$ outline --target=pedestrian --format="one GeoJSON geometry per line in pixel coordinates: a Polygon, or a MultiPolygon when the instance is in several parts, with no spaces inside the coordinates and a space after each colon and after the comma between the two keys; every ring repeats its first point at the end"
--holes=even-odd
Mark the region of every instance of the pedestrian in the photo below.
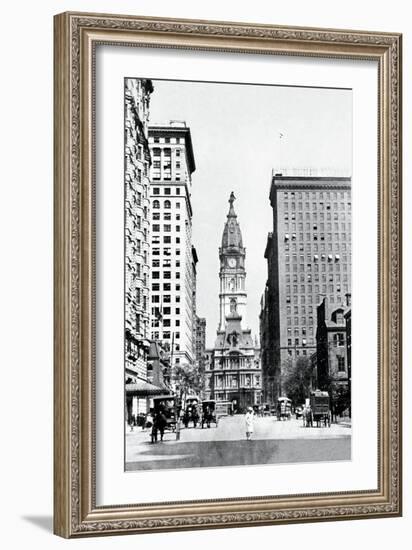
{"type": "Polygon", "coordinates": [[[246,439],[251,442],[251,438],[253,433],[253,428],[254,416],[253,409],[252,407],[248,407],[245,417],[246,431],[246,439]]]}
{"type": "Polygon", "coordinates": [[[144,431],[147,427],[148,429],[152,428],[154,419],[153,420],[153,416],[152,411],[148,411],[150,412],[146,415],[142,428],[144,431]]]}
{"type": "Polygon", "coordinates": [[[157,425],[160,435],[160,441],[163,441],[164,433],[167,424],[167,420],[165,414],[161,411],[160,410],[157,416],[157,425]]]}
{"type": "Polygon", "coordinates": [[[158,416],[156,413],[153,417],[151,433],[151,443],[157,443],[158,425],[158,416]]]}

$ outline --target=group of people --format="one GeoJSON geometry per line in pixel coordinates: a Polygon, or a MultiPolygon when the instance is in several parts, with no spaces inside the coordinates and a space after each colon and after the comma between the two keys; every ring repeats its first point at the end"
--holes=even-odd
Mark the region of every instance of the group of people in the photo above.
{"type": "Polygon", "coordinates": [[[167,419],[164,413],[160,410],[152,415],[147,417],[145,428],[146,427],[150,429],[151,439],[151,443],[157,443],[158,439],[158,435],[160,435],[160,441],[163,441],[164,434],[167,424],[167,419]]]}
{"type": "MultiPolygon", "coordinates": [[[[160,441],[163,441],[164,435],[165,430],[167,425],[167,419],[163,411],[161,410],[152,415],[147,417],[145,427],[151,429],[151,443],[157,443],[158,439],[158,435],[160,435],[160,441]]],[[[251,441],[254,428],[254,412],[252,407],[248,407],[245,417],[246,439],[249,441],[251,441]]]]}

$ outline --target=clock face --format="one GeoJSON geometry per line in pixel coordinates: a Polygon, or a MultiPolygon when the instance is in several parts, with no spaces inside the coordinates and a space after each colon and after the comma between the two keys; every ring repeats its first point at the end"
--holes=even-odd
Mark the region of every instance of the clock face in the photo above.
{"type": "Polygon", "coordinates": [[[234,268],[236,265],[236,259],[234,258],[229,258],[228,261],[228,266],[232,268],[234,268]]]}

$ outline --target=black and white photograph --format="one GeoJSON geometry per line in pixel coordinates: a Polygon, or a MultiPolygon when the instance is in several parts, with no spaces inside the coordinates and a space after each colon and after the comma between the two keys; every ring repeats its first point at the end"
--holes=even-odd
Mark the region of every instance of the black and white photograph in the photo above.
{"type": "Polygon", "coordinates": [[[346,89],[162,80],[129,77],[124,82],[125,178],[124,182],[125,336],[125,471],[256,465],[351,460],[351,232],[352,90],[346,89]]]}

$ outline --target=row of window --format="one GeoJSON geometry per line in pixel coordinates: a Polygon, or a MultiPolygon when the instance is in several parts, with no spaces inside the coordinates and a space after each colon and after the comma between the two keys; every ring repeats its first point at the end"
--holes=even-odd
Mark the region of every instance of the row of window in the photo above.
{"type": "MultiPolygon", "coordinates": [[[[168,161],[164,160],[163,165],[163,169],[166,170],[171,170],[171,165],[172,167],[171,161],[168,161]]],[[[161,161],[157,160],[156,159],[153,163],[153,167],[155,170],[158,169],[160,170],[162,166],[161,161]]],[[[180,169],[181,167],[181,163],[180,161],[176,161],[175,163],[175,167],[176,169],[180,169]]]]}
{"type": "Polygon", "coordinates": [[[307,344],[307,341],[304,337],[300,342],[300,339],[295,337],[294,344],[292,344],[292,339],[290,338],[288,338],[288,346],[292,346],[293,345],[298,346],[302,345],[304,348],[307,344]]]}
{"type": "MultiPolygon", "coordinates": [[[[169,187],[164,187],[163,189],[162,187],[162,194],[167,195],[171,195],[171,188],[169,187]]],[[[161,189],[158,187],[154,187],[153,189],[152,187],[153,195],[160,195],[160,193],[161,189]]],[[[176,195],[180,195],[181,194],[181,190],[180,187],[176,187],[174,188],[174,192],[176,195]]]]}
{"type": "MultiPolygon", "coordinates": [[[[329,270],[341,271],[341,265],[344,272],[348,272],[348,264],[344,263],[337,262],[329,263],[330,264],[323,263],[319,265],[316,261],[315,263],[301,264],[292,264],[292,272],[297,272],[299,266],[299,272],[304,272],[306,267],[306,271],[311,271],[313,268],[313,271],[317,272],[320,270],[325,273],[327,265],[329,270]]],[[[287,263],[285,266],[285,270],[288,274],[291,270],[291,264],[287,263]]],[[[312,275],[308,273],[307,279],[309,283],[312,279],[312,275]]]]}
{"type": "MultiPolygon", "coordinates": [[[[165,235],[164,237],[163,235],[163,240],[162,242],[165,244],[170,244],[172,243],[172,239],[170,235],[165,235]]],[[[160,236],[156,236],[155,234],[152,238],[152,244],[160,244],[161,242],[161,240],[160,236]]],[[[180,244],[180,237],[176,237],[175,239],[175,243],[178,244],[180,244]]]]}
{"type": "MultiPolygon", "coordinates": [[[[346,284],[349,278],[347,273],[340,274],[342,273],[329,272],[328,274],[322,272],[319,277],[319,273],[314,273],[313,278],[314,281],[319,281],[326,282],[327,276],[329,282],[333,281],[340,282],[341,278],[346,284]]],[[[299,276],[296,273],[292,275],[292,282],[297,284],[298,280],[302,283],[306,282],[306,277],[305,273],[300,273],[299,276]]],[[[291,275],[286,273],[285,278],[286,283],[291,283],[291,275]]]]}
{"type": "Polygon", "coordinates": [[[306,202],[304,207],[302,202],[295,203],[297,202],[291,201],[293,202],[284,202],[283,205],[284,211],[292,210],[309,211],[311,207],[313,211],[326,209],[328,211],[332,210],[336,211],[339,210],[343,211],[347,208],[351,208],[351,202],[332,202],[334,203],[320,201],[312,202],[312,204],[306,202]]]}
{"type": "Polygon", "coordinates": [[[152,314],[155,315],[164,315],[164,316],[173,314],[178,315],[180,314],[180,307],[176,307],[174,313],[172,313],[172,308],[169,306],[165,306],[161,308],[157,307],[152,307],[152,314]]]}
{"type": "MultiPolygon", "coordinates": [[[[351,238],[351,224],[347,224],[349,225],[349,233],[344,232],[340,233],[339,232],[331,233],[327,233],[326,236],[328,242],[332,242],[332,236],[334,236],[335,241],[341,240],[346,241],[348,235],[348,240],[352,239],[351,238]]],[[[311,241],[313,238],[313,241],[325,241],[325,233],[306,233],[306,241],[311,241]]],[[[297,240],[297,233],[293,233],[291,234],[285,233],[284,238],[285,243],[292,241],[292,242],[297,240]]],[[[302,241],[304,240],[304,233],[299,233],[299,240],[302,241]]]]}
{"type": "MultiPolygon", "coordinates": [[[[163,170],[163,175],[160,170],[153,170],[152,175],[152,180],[155,181],[163,180],[166,181],[170,181],[172,180],[172,176],[171,171],[167,170],[163,170]]],[[[179,173],[175,173],[174,181],[181,181],[181,174],[179,173]]],[[[179,193],[176,194],[180,195],[180,190],[179,188],[179,193]]]]}
{"type": "Polygon", "coordinates": [[[346,231],[346,229],[350,229],[350,221],[347,226],[346,221],[335,221],[332,223],[331,221],[326,223],[324,222],[317,223],[305,222],[305,224],[302,222],[295,223],[297,222],[288,223],[290,222],[285,222],[285,232],[289,234],[289,230],[296,233],[296,230],[303,231],[305,228],[306,232],[310,230],[315,232],[320,231],[333,231],[346,231]]]}
{"type": "MultiPolygon", "coordinates": [[[[307,292],[303,294],[294,294],[291,298],[290,294],[287,294],[285,300],[286,304],[296,304],[306,305],[306,303],[313,304],[316,297],[307,292]]],[[[348,292],[348,288],[346,284],[343,288],[341,284],[335,286],[331,284],[327,285],[322,285],[321,290],[319,290],[320,285],[315,285],[315,289],[314,292],[318,294],[321,291],[323,295],[327,292],[331,294],[335,292],[340,292],[344,291],[346,295],[348,292]]]]}
{"type": "MultiPolygon", "coordinates": [[[[165,319],[163,319],[161,324],[162,324],[163,327],[167,327],[168,328],[172,326],[171,319],[169,318],[165,319]]],[[[160,321],[156,318],[152,320],[152,328],[158,328],[160,325],[160,321]]],[[[179,319],[175,319],[174,322],[174,326],[176,327],[180,327],[180,321],[179,319]]]]}
{"type": "MultiPolygon", "coordinates": [[[[171,251],[173,250],[169,247],[165,247],[167,248],[163,248],[163,255],[167,256],[171,256],[171,251]]],[[[157,256],[161,254],[161,249],[159,248],[153,248],[152,251],[152,256],[157,256]]],[[[174,255],[179,256],[180,254],[180,249],[178,248],[176,248],[174,252],[174,255]]]]}
{"type": "MultiPolygon", "coordinates": [[[[290,304],[299,305],[297,304],[304,305],[317,304],[321,303],[323,298],[326,293],[326,289],[323,289],[322,285],[322,294],[304,295],[295,295],[291,298],[288,294],[285,299],[286,304],[290,304]]],[[[343,299],[341,295],[337,294],[336,299],[337,303],[342,303],[343,299]]],[[[328,298],[331,303],[334,302],[334,295],[328,295],[328,298]]],[[[315,292],[319,292],[319,286],[320,285],[316,285],[318,288],[315,292]]],[[[290,307],[289,305],[285,307],[290,307]]]]}
{"type": "MultiPolygon", "coordinates": [[[[216,378],[216,387],[221,388],[226,387],[237,388],[240,383],[241,382],[238,382],[237,376],[233,376],[231,380],[226,384],[225,382],[224,384],[224,379],[222,375],[217,375],[216,378]]],[[[253,380],[251,374],[250,376],[246,375],[245,377],[245,381],[244,382],[245,386],[252,386],[253,380]]],[[[255,379],[254,386],[259,386],[260,384],[260,377],[256,375],[255,379]]]]}
{"type": "Polygon", "coordinates": [[[332,252],[335,250],[345,252],[351,248],[346,242],[331,242],[327,243],[323,241],[321,242],[298,242],[294,241],[290,243],[288,242],[284,244],[284,251],[287,252],[291,251],[294,252],[303,252],[305,251],[310,253],[313,252],[315,253],[320,251],[323,252],[332,252]]]}
{"type": "MultiPolygon", "coordinates": [[[[297,349],[293,350],[292,349],[288,349],[288,355],[291,356],[293,355],[293,351],[295,351],[295,355],[298,356],[302,353],[303,356],[307,356],[307,350],[305,349],[301,350],[297,349]]],[[[313,345],[313,342],[312,342],[308,345],[313,345]]]]}
{"type": "MultiPolygon", "coordinates": [[[[164,148],[154,147],[151,150],[153,158],[154,157],[160,157],[163,153],[163,156],[167,158],[171,158],[172,154],[172,149],[167,147],[164,148]]],[[[181,150],[177,148],[178,149],[174,149],[174,152],[176,157],[180,157],[181,155],[181,150]]]]}
{"type": "MultiPolygon", "coordinates": [[[[342,258],[340,254],[323,254],[317,255],[319,254],[310,255],[312,254],[306,254],[306,261],[310,261],[313,259],[314,262],[321,260],[330,262],[334,261],[336,262],[342,260],[344,262],[348,262],[348,255],[343,253],[342,258]]],[[[298,256],[294,253],[291,258],[289,254],[285,254],[285,259],[286,263],[292,260],[293,264],[298,262],[298,256]]],[[[299,264],[305,261],[304,254],[299,254],[299,264]]]]}
{"type": "Polygon", "coordinates": [[[300,192],[290,191],[291,192],[284,191],[284,199],[288,200],[289,199],[293,200],[297,198],[298,199],[325,199],[329,200],[344,199],[348,191],[304,191],[306,192],[298,191],[300,192]]]}
{"type": "Polygon", "coordinates": [[[153,140],[154,143],[167,143],[165,144],[171,143],[175,143],[179,144],[180,143],[185,143],[184,138],[176,137],[154,137],[153,140]]]}
{"type": "MultiPolygon", "coordinates": [[[[167,303],[171,303],[172,299],[172,296],[169,294],[163,294],[162,298],[162,302],[165,304],[167,303]]],[[[160,297],[161,299],[160,295],[152,295],[151,301],[153,302],[151,303],[159,303],[161,302],[160,297]]],[[[176,294],[175,299],[176,303],[179,303],[180,301],[180,296],[176,294]]]]}
{"type": "MultiPolygon", "coordinates": [[[[303,298],[307,295],[313,293],[311,292],[319,293],[320,285],[314,285],[314,290],[312,285],[300,285],[300,288],[298,290],[298,285],[293,285],[292,290],[290,285],[286,285],[286,302],[290,304],[290,296],[293,291],[294,298],[298,298],[298,293],[300,290],[301,298],[303,298]]],[[[348,291],[348,285],[346,284],[342,285],[339,281],[334,284],[330,282],[328,285],[324,283],[321,288],[322,293],[326,293],[326,291],[332,293],[336,291],[338,293],[342,292],[342,288],[346,294],[348,291]]]]}
{"type": "Polygon", "coordinates": [[[305,211],[307,212],[300,211],[296,213],[295,211],[289,212],[285,211],[283,217],[284,215],[284,222],[286,223],[290,221],[293,223],[297,220],[302,222],[304,218],[308,221],[318,221],[322,222],[327,221],[332,221],[332,219],[335,221],[340,219],[345,220],[351,217],[349,212],[337,212],[325,211],[313,212],[305,211]]]}
{"type": "MultiPolygon", "coordinates": [[[[153,224],[152,227],[152,231],[155,232],[159,232],[161,231],[161,227],[160,224],[153,224]]],[[[164,224],[163,227],[163,231],[166,232],[170,232],[172,231],[172,227],[171,224],[164,224]]],[[[180,232],[181,225],[176,225],[175,227],[175,231],[178,232],[180,232]]]]}
{"type": "MultiPolygon", "coordinates": [[[[166,279],[171,279],[172,274],[171,271],[163,271],[162,274],[163,278],[166,279]]],[[[162,272],[156,271],[152,271],[152,279],[160,279],[160,273],[162,272]]],[[[175,272],[175,277],[176,279],[180,279],[180,275],[181,275],[179,271],[175,272]]]]}
{"type": "MultiPolygon", "coordinates": [[[[171,260],[169,259],[164,259],[162,263],[162,266],[159,259],[153,259],[152,262],[152,267],[161,267],[159,266],[166,267],[171,267],[172,265],[171,260]]],[[[175,267],[180,267],[181,263],[180,260],[176,260],[175,265],[175,267]]]]}
{"type": "MultiPolygon", "coordinates": [[[[162,336],[158,331],[154,331],[152,335],[153,339],[158,340],[170,340],[171,338],[171,332],[169,331],[163,331],[163,332],[162,336]]],[[[173,334],[175,340],[179,340],[180,338],[180,332],[174,332],[173,334]]],[[[179,352],[180,348],[179,344],[174,344],[174,350],[179,352]]],[[[176,361],[177,363],[177,358],[176,361]]]]}
{"type": "MultiPolygon", "coordinates": [[[[161,202],[158,200],[154,200],[152,205],[153,209],[160,209],[161,207],[161,202]]],[[[163,207],[166,209],[171,209],[171,201],[169,200],[164,200],[163,203],[163,207]]],[[[180,209],[181,203],[179,202],[177,202],[173,205],[175,205],[176,209],[180,209]]]]}
{"type": "MultiPolygon", "coordinates": [[[[303,335],[302,336],[306,338],[307,334],[307,330],[306,326],[302,326],[301,328],[297,327],[295,327],[293,331],[295,337],[299,337],[301,333],[303,335]]],[[[288,338],[291,338],[292,334],[292,329],[288,327],[287,332],[288,338]]],[[[309,334],[313,336],[313,327],[314,326],[310,327],[309,334]]],[[[302,324],[306,323],[306,319],[302,317],[302,324]]]]}
{"type": "MultiPolygon", "coordinates": [[[[314,318],[311,314],[307,317],[301,317],[302,331],[308,330],[308,335],[313,336],[314,334],[314,318]]],[[[298,329],[299,327],[299,317],[294,317],[293,319],[294,321],[293,326],[298,329]]],[[[292,319],[291,317],[287,317],[287,323],[288,327],[292,327],[292,319]]],[[[290,329],[288,328],[288,333],[290,329]]],[[[307,334],[305,333],[301,332],[303,333],[301,334],[307,334]]]]}
{"type": "MultiPolygon", "coordinates": [[[[164,212],[163,215],[163,220],[167,221],[171,221],[172,219],[172,213],[170,212],[164,212]]],[[[159,212],[154,212],[152,216],[153,221],[157,221],[161,219],[161,213],[159,212]]],[[[176,213],[175,217],[178,222],[181,218],[181,217],[180,213],[176,213]]]]}
{"type": "MultiPolygon", "coordinates": [[[[163,291],[170,291],[172,290],[172,286],[171,283],[163,283],[162,287],[163,291]]],[[[152,291],[160,291],[160,283],[152,283],[152,291]]],[[[175,287],[175,289],[177,292],[181,290],[181,286],[180,284],[176,284],[175,287]]]]}

